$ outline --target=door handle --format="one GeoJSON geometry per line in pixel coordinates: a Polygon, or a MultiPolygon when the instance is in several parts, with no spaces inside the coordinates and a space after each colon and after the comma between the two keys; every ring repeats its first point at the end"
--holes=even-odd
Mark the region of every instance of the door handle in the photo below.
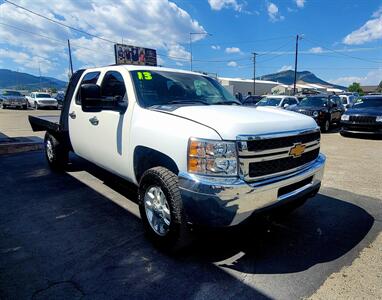
{"type": "Polygon", "coordinates": [[[73,112],[69,113],[69,116],[73,119],[77,118],[76,117],[76,114],[74,110],[73,112]]]}
{"type": "Polygon", "coordinates": [[[97,126],[99,123],[99,121],[97,117],[95,116],[91,118],[90,117],[89,121],[91,124],[97,126]]]}

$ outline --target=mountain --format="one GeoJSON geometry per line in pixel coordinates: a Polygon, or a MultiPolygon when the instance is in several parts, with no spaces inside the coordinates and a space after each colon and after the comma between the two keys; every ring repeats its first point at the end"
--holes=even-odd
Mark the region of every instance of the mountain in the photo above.
{"type": "MultiPolygon", "coordinates": [[[[283,71],[276,73],[270,74],[262,76],[257,79],[274,81],[285,84],[290,85],[294,83],[294,71],[292,70],[285,70],[287,71],[283,71]]],[[[327,86],[331,86],[335,88],[344,89],[346,89],[346,87],[341,86],[329,83],[319,78],[314,74],[308,71],[303,71],[301,72],[297,72],[297,82],[300,81],[307,83],[317,84],[327,86]]]]}
{"type": "Polygon", "coordinates": [[[49,77],[41,77],[36,76],[26,73],[18,72],[6,69],[0,69],[0,88],[4,89],[5,88],[10,88],[30,90],[34,90],[40,88],[50,88],[63,89],[67,86],[67,82],[62,81],[55,78],[49,77]]]}

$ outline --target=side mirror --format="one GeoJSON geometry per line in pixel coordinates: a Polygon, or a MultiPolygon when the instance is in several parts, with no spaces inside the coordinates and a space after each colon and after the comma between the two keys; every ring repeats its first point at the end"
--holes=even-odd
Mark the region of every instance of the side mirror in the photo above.
{"type": "Polygon", "coordinates": [[[82,84],[80,88],[81,106],[83,111],[86,112],[97,112],[102,111],[102,104],[101,91],[99,86],[95,84],[82,84]]]}
{"type": "Polygon", "coordinates": [[[287,108],[289,105],[290,104],[286,103],[283,105],[283,108],[287,108]]]}
{"type": "Polygon", "coordinates": [[[346,104],[346,106],[344,106],[348,109],[349,107],[350,109],[352,105],[350,104],[346,104]]]}

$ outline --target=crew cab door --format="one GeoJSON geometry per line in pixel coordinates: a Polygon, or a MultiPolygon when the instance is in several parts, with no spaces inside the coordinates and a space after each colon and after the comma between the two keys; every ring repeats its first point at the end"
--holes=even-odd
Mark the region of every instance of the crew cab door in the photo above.
{"type": "Polygon", "coordinates": [[[127,167],[126,161],[128,150],[126,146],[129,133],[129,125],[125,118],[126,114],[112,109],[110,105],[106,105],[107,101],[113,101],[115,96],[120,96],[122,100],[127,102],[125,79],[119,71],[109,71],[105,72],[89,72],[84,74],[82,82],[77,88],[76,101],[72,101],[69,113],[69,132],[71,143],[76,154],[114,173],[122,175],[127,167]],[[106,111],[101,106],[100,111],[92,112],[84,112],[81,106],[80,86],[85,83],[96,83],[100,86],[102,99],[105,103],[106,111]]]}

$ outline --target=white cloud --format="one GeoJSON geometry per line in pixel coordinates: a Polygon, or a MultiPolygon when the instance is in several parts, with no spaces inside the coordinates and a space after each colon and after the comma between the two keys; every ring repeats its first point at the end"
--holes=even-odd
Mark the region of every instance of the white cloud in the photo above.
{"type": "Polygon", "coordinates": [[[382,38],[382,6],[377,11],[373,13],[372,18],[366,22],[363,26],[347,35],[343,40],[343,43],[350,45],[361,44],[372,41],[377,40],[382,38]]]}
{"type": "Polygon", "coordinates": [[[210,47],[214,50],[219,50],[222,48],[218,45],[213,45],[210,47]]]}
{"type": "MultiPolygon", "coordinates": [[[[123,38],[125,43],[158,49],[158,52],[188,58],[190,54],[179,44],[188,42],[189,32],[205,32],[204,28],[185,11],[174,3],[167,0],[143,0],[135,1],[125,0],[112,2],[96,1],[78,1],[74,0],[56,1],[34,0],[36,1],[19,0],[19,4],[48,17],[64,23],[68,25],[107,39],[120,42],[123,38]]],[[[36,55],[45,56],[54,61],[60,61],[67,56],[66,39],[71,39],[73,54],[77,60],[75,68],[81,65],[101,65],[113,63],[114,59],[113,44],[71,30],[30,14],[6,3],[0,5],[2,22],[14,26],[43,35],[63,42],[45,39],[41,37],[0,26],[0,39],[1,43],[26,53],[31,56],[36,55]]],[[[195,41],[205,38],[204,34],[193,37],[195,41]]],[[[63,67],[55,73],[62,74],[63,67]]]]}
{"type": "Polygon", "coordinates": [[[312,53],[319,54],[317,53],[322,53],[325,51],[321,48],[323,47],[314,47],[310,49],[309,52],[312,53]]]}
{"type": "Polygon", "coordinates": [[[225,49],[225,52],[230,54],[235,53],[241,53],[241,52],[240,48],[236,47],[229,47],[225,49]]]}
{"type": "Polygon", "coordinates": [[[291,70],[293,69],[292,65],[285,65],[281,67],[277,72],[281,72],[291,70]]]}
{"type": "Polygon", "coordinates": [[[305,4],[305,0],[295,0],[296,4],[299,8],[303,8],[305,4]]]}
{"type": "Polygon", "coordinates": [[[271,21],[273,22],[280,21],[284,19],[284,15],[283,17],[279,12],[279,8],[273,3],[271,1],[268,5],[267,9],[268,15],[271,21]]]}
{"type": "Polygon", "coordinates": [[[231,61],[227,63],[227,66],[232,67],[237,67],[238,63],[237,65],[237,62],[233,61],[231,61]]]}
{"type": "Polygon", "coordinates": [[[10,59],[15,63],[24,67],[35,70],[34,71],[34,73],[36,73],[40,70],[43,74],[52,70],[55,64],[47,58],[35,56],[20,51],[16,51],[5,49],[0,49],[0,57],[10,59]]]}
{"type": "Polygon", "coordinates": [[[347,86],[348,86],[354,82],[358,82],[362,85],[378,85],[380,82],[382,78],[382,68],[368,72],[365,76],[356,76],[340,77],[336,79],[330,80],[329,82],[340,85],[347,86]]]}
{"type": "Polygon", "coordinates": [[[240,4],[235,0],[208,0],[208,2],[212,10],[214,10],[218,11],[223,9],[224,8],[231,8],[235,10],[236,11],[242,11],[243,5],[244,4],[240,4]]]}
{"type": "Polygon", "coordinates": [[[171,59],[177,60],[181,61],[190,60],[191,54],[187,51],[186,51],[184,47],[178,44],[173,44],[168,47],[168,55],[171,56],[171,59]]]}

